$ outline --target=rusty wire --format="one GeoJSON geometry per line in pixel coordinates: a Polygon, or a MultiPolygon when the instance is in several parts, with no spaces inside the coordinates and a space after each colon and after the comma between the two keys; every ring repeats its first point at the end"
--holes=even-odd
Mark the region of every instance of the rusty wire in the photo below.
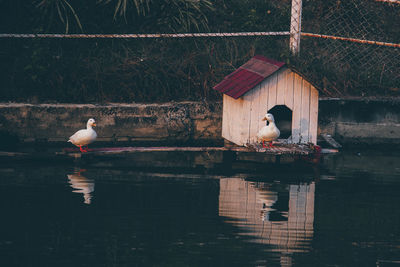
{"type": "Polygon", "coordinates": [[[380,41],[364,40],[355,38],[351,38],[338,36],[326,35],[322,34],[318,34],[308,33],[302,32],[301,34],[302,36],[311,37],[317,37],[319,38],[337,40],[346,41],[363,44],[367,44],[374,45],[391,47],[400,48],[400,44],[395,43],[381,42],[380,41]]]}
{"type": "Polygon", "coordinates": [[[400,0],[374,0],[378,2],[383,2],[393,4],[400,4],[400,0]]]}

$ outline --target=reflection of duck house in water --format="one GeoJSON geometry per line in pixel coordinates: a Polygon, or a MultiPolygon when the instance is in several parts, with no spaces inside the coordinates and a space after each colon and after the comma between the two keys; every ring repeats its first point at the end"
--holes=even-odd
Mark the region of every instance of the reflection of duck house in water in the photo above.
{"type": "Polygon", "coordinates": [[[241,179],[230,178],[220,179],[219,210],[219,215],[225,218],[225,221],[239,227],[241,233],[252,238],[254,242],[271,245],[276,251],[282,253],[281,257],[281,266],[292,266],[289,264],[283,264],[282,262],[291,262],[291,254],[308,252],[311,248],[311,245],[314,233],[314,212],[315,182],[310,183],[292,184],[285,188],[275,188],[274,184],[255,183],[251,183],[241,179]]]}
{"type": "Polygon", "coordinates": [[[257,142],[257,133],[266,124],[262,119],[267,112],[274,115],[277,126],[281,132],[280,139],[286,139],[288,143],[311,143],[316,144],[317,140],[318,114],[318,90],[302,76],[286,66],[284,62],[280,62],[261,56],[255,56],[225,78],[213,88],[223,93],[223,108],[222,137],[229,141],[241,146],[257,142]]]}

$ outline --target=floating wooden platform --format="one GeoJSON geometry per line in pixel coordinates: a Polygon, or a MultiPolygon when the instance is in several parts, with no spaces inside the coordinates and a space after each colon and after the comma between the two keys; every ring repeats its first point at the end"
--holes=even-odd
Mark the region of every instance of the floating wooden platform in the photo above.
{"type": "Polygon", "coordinates": [[[240,152],[244,153],[249,152],[259,152],[264,154],[273,155],[309,155],[315,153],[314,146],[309,145],[285,144],[275,145],[272,147],[264,148],[258,144],[253,144],[246,147],[241,147],[237,146],[231,147],[116,147],[94,148],[89,149],[88,152],[81,153],[78,148],[65,148],[62,152],[58,152],[55,154],[62,155],[68,155],[72,156],[90,154],[102,155],[103,154],[122,154],[126,153],[149,152],[210,152],[225,151],[240,152]]]}
{"type": "MultiPolygon", "coordinates": [[[[276,145],[271,148],[264,148],[256,145],[247,147],[141,147],[114,147],[90,148],[88,152],[84,153],[80,152],[78,148],[72,147],[61,149],[51,149],[42,151],[20,152],[0,152],[0,162],[8,163],[11,162],[33,162],[36,164],[63,163],[68,162],[84,166],[89,166],[97,168],[119,168],[152,171],[159,168],[163,171],[167,169],[174,172],[178,169],[183,172],[216,172],[223,173],[229,171],[238,172],[255,172],[264,168],[271,168],[271,164],[277,167],[282,164],[307,163],[318,164],[320,158],[320,154],[316,153],[310,145],[276,145]]],[[[322,153],[327,152],[338,152],[330,150],[326,151],[322,150],[322,153]]]]}
{"type": "Polygon", "coordinates": [[[264,148],[260,145],[257,144],[246,147],[233,146],[215,147],[114,147],[92,148],[87,152],[81,153],[78,148],[70,147],[56,153],[57,157],[62,158],[69,158],[75,160],[79,165],[80,163],[101,168],[105,167],[122,168],[141,169],[152,170],[156,168],[165,168],[195,171],[205,170],[218,172],[235,171],[246,172],[260,170],[264,168],[272,168],[271,164],[277,167],[284,164],[306,163],[314,165],[320,163],[321,153],[326,153],[337,152],[337,150],[319,150],[311,144],[298,145],[288,144],[274,144],[274,147],[268,148],[264,148]]]}
{"type": "Polygon", "coordinates": [[[310,144],[288,144],[274,143],[272,147],[268,147],[266,148],[262,147],[262,145],[258,143],[254,143],[252,144],[248,144],[247,148],[251,151],[259,152],[274,155],[309,155],[314,153],[317,152],[316,148],[314,145],[310,144]]]}

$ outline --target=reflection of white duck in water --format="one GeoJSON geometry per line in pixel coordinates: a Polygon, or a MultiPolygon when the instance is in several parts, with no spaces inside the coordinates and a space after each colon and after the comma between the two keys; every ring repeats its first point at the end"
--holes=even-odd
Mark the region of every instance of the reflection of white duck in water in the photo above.
{"type": "Polygon", "coordinates": [[[269,113],[267,113],[262,119],[262,121],[266,121],[268,122],[266,126],[262,127],[257,135],[258,140],[262,141],[262,147],[266,147],[264,143],[265,141],[269,142],[269,147],[272,147],[272,141],[276,140],[279,136],[280,132],[275,123],[275,121],[273,115],[269,113]]]}
{"type": "Polygon", "coordinates": [[[95,120],[92,118],[90,118],[87,123],[87,127],[86,129],[82,129],[78,131],[69,138],[68,142],[70,142],[75,145],[79,147],[81,152],[87,152],[88,150],[88,144],[94,142],[97,137],[97,135],[92,126],[96,126],[95,120]],[[86,149],[82,148],[82,147],[86,146],[87,148],[86,149]]]}
{"type": "Polygon", "coordinates": [[[258,202],[262,203],[261,216],[262,220],[265,221],[269,221],[269,216],[271,211],[275,211],[276,210],[271,207],[278,201],[278,193],[274,191],[269,189],[269,186],[265,185],[260,185],[262,186],[254,186],[255,189],[258,202]]]}
{"type": "Polygon", "coordinates": [[[80,174],[84,171],[86,170],[79,170],[79,171],[72,173],[74,174],[67,175],[69,182],[70,186],[77,190],[73,190],[74,193],[82,193],[84,197],[84,203],[86,204],[90,204],[91,202],[91,198],[92,198],[91,194],[94,190],[95,185],[93,180],[87,178],[80,174]]]}

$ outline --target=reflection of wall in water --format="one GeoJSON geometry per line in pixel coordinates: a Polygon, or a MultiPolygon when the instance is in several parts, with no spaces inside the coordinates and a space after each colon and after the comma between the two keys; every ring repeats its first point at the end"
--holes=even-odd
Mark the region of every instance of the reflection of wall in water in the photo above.
{"type": "Polygon", "coordinates": [[[90,204],[91,202],[92,195],[91,194],[94,190],[95,185],[93,180],[87,178],[81,174],[81,171],[78,171],[66,176],[68,177],[70,186],[76,190],[73,190],[74,193],[82,193],[84,197],[84,203],[86,204],[90,204]]]}
{"type": "MultiPolygon", "coordinates": [[[[276,191],[273,184],[248,182],[241,179],[230,178],[220,179],[219,215],[226,217],[226,221],[244,229],[243,233],[254,237],[255,242],[273,245],[272,250],[278,252],[286,253],[301,252],[305,252],[309,250],[313,234],[314,208],[314,199],[315,183],[308,184],[290,185],[279,192],[276,191]],[[280,197],[282,194],[283,202],[288,202],[285,209],[285,203],[277,205],[280,197]],[[274,213],[281,213],[281,216],[270,216],[274,213]],[[277,212],[276,208],[283,210],[277,212]]],[[[290,258],[286,259],[280,259],[285,262],[290,262],[290,258]]]]}

